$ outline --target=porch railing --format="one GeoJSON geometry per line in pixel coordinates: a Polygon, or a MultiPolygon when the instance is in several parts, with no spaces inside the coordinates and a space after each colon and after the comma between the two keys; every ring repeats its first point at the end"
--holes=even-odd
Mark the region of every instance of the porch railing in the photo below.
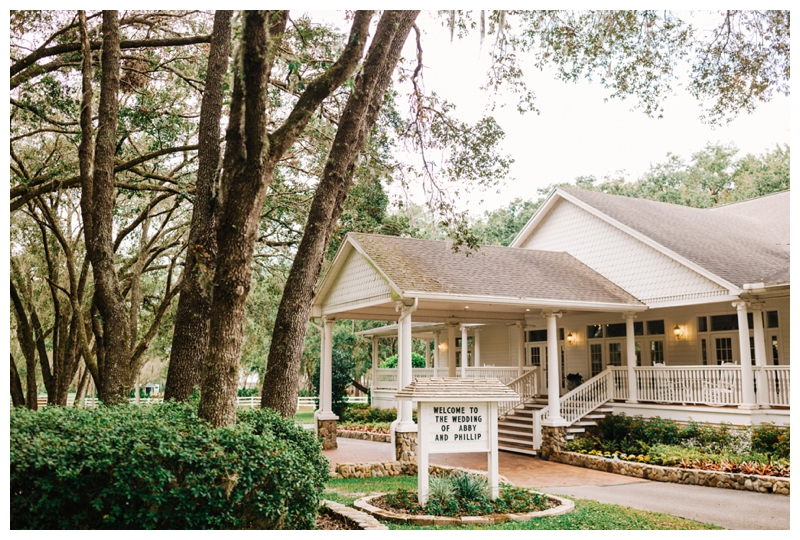
{"type": "Polygon", "coordinates": [[[537,366],[521,376],[506,384],[521,397],[519,401],[502,401],[498,403],[498,415],[501,417],[512,409],[531,398],[537,395],[539,371],[537,366]]]}
{"type": "MultiPolygon", "coordinates": [[[[560,398],[559,405],[561,417],[570,424],[575,422],[613,398],[615,394],[616,381],[623,379],[615,377],[613,370],[605,370],[599,374],[560,398]]],[[[534,449],[538,450],[541,446],[541,427],[542,421],[550,417],[550,407],[546,407],[534,413],[534,449]]]]}
{"type": "Polygon", "coordinates": [[[764,369],[766,377],[766,387],[767,404],[774,406],[790,406],[790,371],[789,366],[765,366],[764,369]]]}
{"type": "MultiPolygon", "coordinates": [[[[721,406],[736,406],[743,403],[741,368],[737,365],[724,366],[668,366],[634,367],[637,384],[637,399],[641,402],[671,403],[680,404],[703,404],[721,406]]],[[[775,406],[790,406],[790,375],[789,366],[753,366],[754,377],[753,381],[757,403],[775,406]],[[767,386],[760,390],[757,383],[762,369],[767,386]]],[[[614,381],[614,392],[613,399],[620,400],[629,399],[627,367],[610,367],[614,381]]]]}
{"type": "MultiPolygon", "coordinates": [[[[467,367],[465,370],[467,378],[496,378],[505,384],[508,384],[519,377],[519,371],[518,367],[504,367],[480,366],[478,367],[467,367]]],[[[377,390],[397,390],[397,368],[384,368],[377,370],[377,390]]],[[[412,371],[412,378],[430,378],[434,377],[434,368],[414,368],[412,371]]],[[[446,377],[448,372],[446,368],[437,368],[436,375],[440,377],[446,377]]],[[[528,372],[536,368],[532,366],[526,366],[523,371],[528,372]]],[[[461,375],[461,369],[457,367],[457,376],[461,375]]]]}

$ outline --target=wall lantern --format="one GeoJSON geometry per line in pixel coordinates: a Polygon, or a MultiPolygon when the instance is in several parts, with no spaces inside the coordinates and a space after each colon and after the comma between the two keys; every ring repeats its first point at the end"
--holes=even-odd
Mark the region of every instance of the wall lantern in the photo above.
{"type": "Polygon", "coordinates": [[[446,342],[442,342],[438,344],[438,347],[439,351],[444,352],[446,352],[448,347],[446,342]]]}
{"type": "Polygon", "coordinates": [[[567,336],[567,342],[571,345],[575,343],[575,336],[571,333],[570,332],[567,336]]]}
{"type": "Polygon", "coordinates": [[[678,325],[677,324],[673,330],[675,337],[678,341],[682,340],[683,338],[684,333],[682,328],[678,325]]]}

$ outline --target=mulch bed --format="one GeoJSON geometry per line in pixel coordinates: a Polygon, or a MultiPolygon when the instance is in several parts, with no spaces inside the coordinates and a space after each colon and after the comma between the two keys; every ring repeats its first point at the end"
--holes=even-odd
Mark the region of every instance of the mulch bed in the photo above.
{"type": "MultiPolygon", "coordinates": [[[[420,509],[413,511],[406,507],[393,505],[387,502],[385,495],[371,499],[369,503],[378,508],[397,514],[420,515],[420,516],[429,515],[429,513],[424,510],[420,509]]],[[[557,506],[558,506],[558,502],[548,498],[544,507],[530,510],[530,511],[539,510],[543,510],[557,506]]],[[[474,515],[465,513],[463,514],[458,514],[448,517],[458,517],[474,515]]],[[[496,514],[484,514],[485,516],[490,517],[496,514]]]]}

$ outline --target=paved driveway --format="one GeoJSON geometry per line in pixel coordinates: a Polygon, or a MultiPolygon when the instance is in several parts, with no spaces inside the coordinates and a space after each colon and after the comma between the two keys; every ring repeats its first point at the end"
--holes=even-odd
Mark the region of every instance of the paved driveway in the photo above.
{"type": "MultiPolygon", "coordinates": [[[[656,482],[550,462],[536,458],[508,452],[499,452],[499,473],[516,485],[534,488],[547,492],[674,515],[735,530],[789,530],[790,508],[790,497],[779,495],[656,482]]],[[[338,449],[323,452],[333,464],[394,460],[390,444],[338,438],[338,449]]],[[[431,454],[430,463],[480,470],[487,470],[486,453],[465,453],[461,454],[431,454]]]]}

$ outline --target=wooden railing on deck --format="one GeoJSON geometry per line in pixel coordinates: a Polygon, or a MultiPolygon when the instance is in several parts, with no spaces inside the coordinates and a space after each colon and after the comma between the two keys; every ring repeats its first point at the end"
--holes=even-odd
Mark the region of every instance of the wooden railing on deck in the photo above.
{"type": "MultiPolygon", "coordinates": [[[[615,380],[612,370],[605,370],[580,386],[560,397],[559,405],[561,417],[571,424],[602,405],[613,398],[614,394],[615,380]]],[[[550,410],[548,406],[534,413],[534,449],[538,450],[541,446],[541,421],[550,417],[550,410]]]]}
{"type": "Polygon", "coordinates": [[[521,397],[519,401],[502,401],[498,403],[498,415],[501,417],[517,406],[523,403],[537,394],[538,384],[538,378],[539,374],[538,367],[534,367],[534,369],[529,370],[521,376],[506,384],[521,397]]]}

